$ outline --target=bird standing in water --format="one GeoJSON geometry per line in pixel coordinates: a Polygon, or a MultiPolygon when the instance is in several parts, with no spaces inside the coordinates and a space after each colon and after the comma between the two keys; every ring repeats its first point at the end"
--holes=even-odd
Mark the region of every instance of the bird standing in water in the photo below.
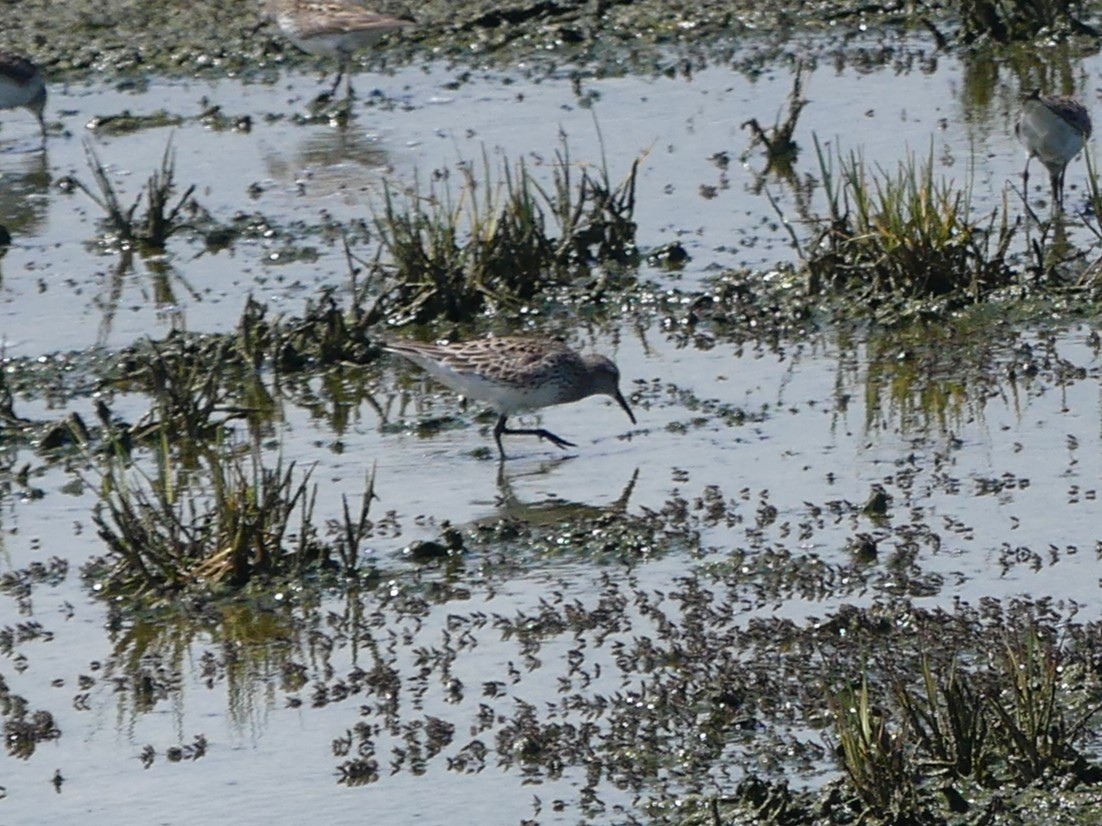
{"type": "Polygon", "coordinates": [[[8,52],[0,51],[0,109],[23,107],[31,111],[37,118],[44,143],[46,138],[47,129],[44,117],[44,112],[47,96],[45,81],[39,69],[28,59],[8,52]]]}
{"type": "Polygon", "coordinates": [[[576,446],[544,429],[510,429],[506,427],[507,418],[517,412],[577,401],[592,395],[607,395],[615,400],[635,424],[635,416],[619,388],[619,370],[611,360],[601,355],[582,355],[553,339],[515,337],[499,337],[457,343],[431,344],[409,341],[388,341],[383,349],[403,356],[424,369],[440,382],[466,396],[486,402],[500,415],[493,432],[502,459],[506,458],[501,439],[502,435],[534,435],[563,448],[576,446]]]}
{"type": "MultiPolygon", "coordinates": [[[[338,74],[329,95],[335,92],[346,73],[348,60],[355,51],[376,45],[386,34],[413,25],[412,20],[386,16],[369,10],[349,0],[269,0],[268,7],[270,17],[274,19],[283,33],[301,50],[314,55],[329,56],[338,58],[338,74]]],[[[350,78],[348,84],[348,96],[352,94],[350,78]]]]}
{"type": "Polygon", "coordinates": [[[1029,163],[1035,156],[1044,164],[1049,173],[1054,203],[1059,211],[1063,209],[1064,176],[1068,163],[1081,151],[1092,132],[1092,123],[1086,108],[1074,98],[1043,95],[1035,89],[1025,100],[1015,127],[1015,135],[1027,152],[1027,162],[1023,174],[1023,189],[1028,199],[1028,175],[1029,163]]]}

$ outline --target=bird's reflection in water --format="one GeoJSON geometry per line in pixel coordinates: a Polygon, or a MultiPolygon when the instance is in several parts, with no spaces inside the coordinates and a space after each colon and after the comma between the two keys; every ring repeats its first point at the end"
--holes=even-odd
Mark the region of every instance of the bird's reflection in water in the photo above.
{"type": "MultiPolygon", "coordinates": [[[[4,257],[10,244],[21,238],[33,237],[41,233],[44,227],[49,203],[49,189],[51,181],[46,151],[29,152],[14,146],[5,146],[0,152],[0,260],[4,257]]],[[[4,283],[4,274],[0,269],[0,288],[4,283]]]]}
{"type": "Polygon", "coordinates": [[[383,175],[390,167],[388,148],[376,137],[357,130],[326,130],[314,131],[289,154],[274,150],[267,154],[265,161],[269,173],[274,179],[298,186],[304,193],[314,197],[322,197],[336,193],[353,193],[380,187],[383,175]]]}
{"type": "Polygon", "coordinates": [[[571,460],[569,456],[541,462],[536,469],[521,473],[506,474],[506,462],[499,462],[497,478],[498,496],[497,505],[502,515],[535,526],[558,523],[566,519],[586,520],[608,513],[620,513],[625,512],[639,474],[637,466],[617,499],[608,505],[602,506],[567,500],[555,496],[536,502],[527,503],[520,500],[514,492],[512,481],[521,477],[549,476],[559,466],[571,460]]]}
{"type": "Polygon", "coordinates": [[[1,151],[0,156],[0,223],[14,238],[37,235],[42,231],[49,203],[48,196],[51,181],[46,151],[27,152],[1,151]]]}

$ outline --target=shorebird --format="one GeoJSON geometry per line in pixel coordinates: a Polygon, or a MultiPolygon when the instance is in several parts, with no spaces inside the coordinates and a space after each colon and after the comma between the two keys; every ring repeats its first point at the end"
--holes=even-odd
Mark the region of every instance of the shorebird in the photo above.
{"type": "MultiPolygon", "coordinates": [[[[335,93],[347,68],[347,63],[353,52],[375,45],[388,33],[413,25],[413,20],[386,16],[369,10],[350,0],[268,0],[269,14],[295,46],[309,54],[334,57],[338,58],[338,74],[329,95],[335,93]]],[[[351,95],[351,80],[349,79],[347,94],[351,95]]]]}
{"type": "Polygon", "coordinates": [[[504,435],[534,435],[564,449],[575,445],[544,429],[510,429],[506,427],[507,418],[517,412],[573,402],[594,395],[607,395],[615,400],[635,424],[635,416],[619,388],[620,371],[610,359],[601,355],[583,355],[552,339],[516,337],[476,339],[468,342],[434,344],[394,340],[383,343],[384,349],[409,359],[446,386],[468,397],[484,401],[500,415],[493,432],[501,458],[507,458],[500,439],[504,435]]]}
{"type": "Polygon", "coordinates": [[[28,59],[8,52],[0,51],[0,109],[23,107],[33,112],[38,121],[43,139],[45,143],[47,129],[44,117],[44,112],[47,96],[45,81],[39,69],[28,59]]]}
{"type": "Polygon", "coordinates": [[[1027,151],[1027,161],[1023,174],[1023,189],[1028,199],[1028,175],[1029,163],[1035,156],[1044,164],[1049,173],[1054,202],[1058,211],[1063,209],[1064,174],[1068,163],[1081,151],[1092,132],[1092,123],[1086,108],[1074,98],[1043,95],[1035,89],[1026,98],[1015,126],[1015,135],[1027,151]]]}

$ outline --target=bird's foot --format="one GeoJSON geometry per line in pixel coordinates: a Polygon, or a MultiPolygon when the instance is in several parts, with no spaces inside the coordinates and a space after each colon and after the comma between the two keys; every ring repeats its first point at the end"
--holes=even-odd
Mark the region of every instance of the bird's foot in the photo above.
{"type": "Polygon", "coordinates": [[[576,447],[576,444],[563,439],[548,431],[543,429],[532,431],[541,438],[549,441],[553,444],[562,449],[565,449],[569,447],[576,447]]]}

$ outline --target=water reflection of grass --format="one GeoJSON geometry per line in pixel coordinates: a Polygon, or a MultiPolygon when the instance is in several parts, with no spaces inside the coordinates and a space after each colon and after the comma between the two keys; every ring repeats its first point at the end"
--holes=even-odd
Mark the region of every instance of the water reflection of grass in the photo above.
{"type": "Polygon", "coordinates": [[[944,431],[958,427],[965,421],[975,418],[982,420],[994,378],[992,368],[996,350],[1006,348],[989,338],[955,334],[920,322],[906,328],[893,330],[866,330],[859,341],[846,332],[839,335],[839,393],[863,399],[866,431],[889,430],[899,427],[909,432],[944,431]]]}
{"type": "Polygon", "coordinates": [[[1087,377],[1087,370],[1061,355],[1062,339],[1042,333],[1028,337],[1009,326],[980,314],[974,317],[964,316],[951,325],[921,321],[889,328],[862,327],[837,329],[834,339],[838,349],[835,394],[836,412],[843,416],[855,398],[861,401],[867,431],[900,429],[908,433],[945,432],[962,429],[967,423],[985,420],[987,406],[996,401],[1018,414],[1029,387],[1035,384],[1075,382],[1087,377]]]}
{"type": "Polygon", "coordinates": [[[255,729],[262,708],[275,706],[278,691],[290,695],[305,686],[305,669],[292,664],[317,660],[316,653],[310,654],[309,617],[318,610],[320,593],[300,588],[291,600],[261,594],[243,595],[231,600],[189,600],[154,611],[125,616],[116,611],[118,630],[112,634],[113,652],[103,668],[103,676],[114,683],[120,717],[130,729],[140,716],[154,711],[160,703],[169,703],[181,716],[186,709],[187,687],[196,680],[208,690],[219,688],[225,692],[227,716],[238,728],[255,729]]]}

